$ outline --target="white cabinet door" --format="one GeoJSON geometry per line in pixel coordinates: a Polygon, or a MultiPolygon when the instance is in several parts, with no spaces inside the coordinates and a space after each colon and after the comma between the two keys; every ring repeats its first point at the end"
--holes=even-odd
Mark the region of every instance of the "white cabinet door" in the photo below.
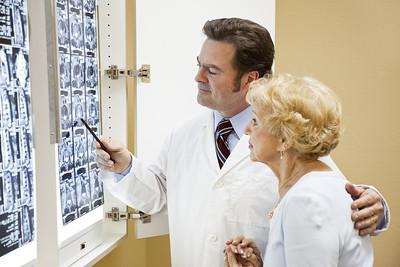
{"type": "MultiPolygon", "coordinates": [[[[151,83],[138,82],[137,91],[137,156],[143,160],[150,161],[156,157],[164,137],[175,124],[191,117],[203,108],[196,102],[197,89],[194,79],[197,69],[197,63],[196,58],[200,50],[204,37],[202,33],[202,27],[205,22],[210,19],[225,17],[237,17],[250,19],[263,25],[269,30],[273,39],[275,31],[275,0],[251,0],[247,1],[233,0],[210,0],[196,1],[174,0],[167,1],[145,0],[136,0],[137,62],[138,68],[143,64],[151,64],[151,83]],[[157,123],[157,131],[154,131],[154,123],[157,123]]],[[[151,224],[144,224],[138,220],[136,227],[137,237],[144,237],[164,234],[168,231],[166,211],[153,217],[151,224]]]]}

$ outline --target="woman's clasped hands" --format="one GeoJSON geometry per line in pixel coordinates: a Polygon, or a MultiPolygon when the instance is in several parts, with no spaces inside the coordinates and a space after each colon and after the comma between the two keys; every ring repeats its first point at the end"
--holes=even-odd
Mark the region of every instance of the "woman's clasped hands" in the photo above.
{"type": "Polygon", "coordinates": [[[224,267],[262,267],[263,263],[260,252],[254,241],[250,239],[248,239],[243,236],[239,236],[235,238],[228,240],[225,247],[224,252],[224,267]]]}

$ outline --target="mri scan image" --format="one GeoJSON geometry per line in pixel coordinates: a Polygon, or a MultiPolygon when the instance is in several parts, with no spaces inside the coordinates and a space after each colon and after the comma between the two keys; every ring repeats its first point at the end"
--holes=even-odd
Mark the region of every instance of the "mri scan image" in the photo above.
{"type": "Polygon", "coordinates": [[[82,55],[83,53],[83,44],[84,40],[83,29],[82,17],[80,14],[70,13],[69,19],[70,25],[70,32],[71,48],[73,53],[75,54],[82,55]]]}
{"type": "Polygon", "coordinates": [[[88,102],[87,109],[87,121],[89,125],[96,128],[96,127],[99,122],[99,103],[98,99],[96,95],[88,95],[87,98],[87,104],[88,102]]]}
{"type": "Polygon", "coordinates": [[[24,8],[23,4],[24,2],[25,1],[21,1],[19,2],[23,2],[23,3],[17,4],[18,1],[14,1],[13,9],[13,13],[14,39],[14,45],[17,45],[21,47],[25,47],[26,45],[27,40],[26,35],[26,15],[24,12],[24,8]]]}
{"type": "Polygon", "coordinates": [[[14,0],[10,1],[0,1],[0,103],[1,107],[0,114],[0,257],[34,240],[35,234],[34,224],[35,220],[34,205],[34,183],[32,143],[32,130],[30,94],[29,59],[29,51],[26,0],[14,0]]]}
{"type": "Polygon", "coordinates": [[[58,42],[58,48],[60,52],[67,53],[69,52],[70,39],[69,38],[69,27],[67,11],[66,5],[57,5],[57,28],[58,34],[57,38],[58,42]]]}
{"type": "Polygon", "coordinates": [[[95,8],[96,4],[95,0],[70,0],[68,5],[67,1],[57,0],[58,45],[60,102],[60,121],[62,140],[58,147],[59,161],[61,206],[63,223],[66,224],[80,217],[103,204],[103,191],[102,184],[98,177],[99,168],[96,163],[95,150],[92,137],[82,123],[81,119],[85,119],[92,128],[98,135],[101,123],[99,118],[101,117],[99,103],[97,56],[97,33],[95,8]]]}
{"type": "Polygon", "coordinates": [[[20,182],[21,189],[20,187],[21,195],[21,205],[28,205],[32,198],[33,185],[32,184],[32,170],[25,166],[24,165],[21,169],[21,184],[20,182]]]}
{"type": "Polygon", "coordinates": [[[10,212],[13,210],[14,206],[14,200],[13,181],[11,171],[5,171],[3,174],[3,195],[3,211],[10,212]]]}
{"type": "Polygon", "coordinates": [[[30,163],[32,156],[32,135],[29,131],[29,128],[21,127],[20,130],[19,138],[20,150],[20,161],[21,166],[28,166],[30,163]]]}
{"type": "Polygon", "coordinates": [[[70,92],[63,90],[65,91],[61,91],[60,111],[61,125],[61,129],[64,130],[69,130],[72,125],[72,114],[71,109],[72,111],[71,99],[69,93],[70,92]]]}
{"type": "Polygon", "coordinates": [[[63,89],[69,89],[71,82],[71,72],[70,55],[62,54],[60,54],[59,59],[59,70],[60,88],[63,89]]]}
{"type": "Polygon", "coordinates": [[[74,135],[74,166],[77,167],[81,167],[86,165],[87,163],[87,143],[86,136],[83,132],[79,133],[78,133],[74,135]]]}
{"type": "Polygon", "coordinates": [[[77,170],[77,191],[78,193],[77,195],[78,211],[80,217],[91,210],[91,203],[90,188],[89,177],[88,177],[86,168],[81,168],[77,170]]]}
{"type": "Polygon", "coordinates": [[[11,79],[11,74],[9,62],[9,55],[11,54],[8,48],[0,44],[0,88],[9,86],[11,79]]]}
{"type": "Polygon", "coordinates": [[[94,13],[95,11],[95,0],[83,0],[84,10],[87,13],[94,13]]]}
{"type": "Polygon", "coordinates": [[[73,183],[73,178],[62,182],[60,187],[61,193],[61,204],[63,219],[63,221],[65,224],[74,220],[77,218],[77,214],[76,195],[76,187],[74,181],[73,183]]]}
{"type": "Polygon", "coordinates": [[[19,121],[19,125],[22,127],[28,127],[31,120],[30,118],[31,116],[29,107],[31,106],[30,103],[30,97],[23,88],[18,88],[17,91],[18,107],[19,121]]]}
{"type": "Polygon", "coordinates": [[[1,99],[2,107],[1,112],[2,122],[2,126],[5,128],[11,128],[13,124],[14,120],[12,112],[12,104],[9,95],[9,90],[2,88],[1,91],[1,99]]]}
{"type": "Polygon", "coordinates": [[[75,123],[73,124],[76,126],[81,126],[83,125],[81,119],[85,119],[86,118],[85,107],[86,102],[85,101],[84,95],[80,94],[75,94],[73,97],[73,106],[72,104],[73,112],[73,118],[75,123]]]}
{"type": "Polygon", "coordinates": [[[80,56],[72,56],[71,59],[71,84],[73,88],[71,89],[83,89],[84,86],[85,70],[84,58],[80,56]]]}
{"type": "Polygon", "coordinates": [[[70,7],[77,10],[81,10],[82,8],[82,0],[70,0],[70,7]]]}
{"type": "Polygon", "coordinates": [[[86,58],[86,62],[85,66],[86,70],[85,69],[86,77],[86,87],[90,89],[96,89],[98,82],[98,75],[97,64],[95,58],[86,58]]]}
{"type": "Polygon", "coordinates": [[[62,140],[61,144],[59,146],[59,151],[60,171],[63,173],[73,170],[73,158],[74,160],[73,153],[73,146],[72,139],[67,137],[63,137],[62,140]]]}
{"type": "Polygon", "coordinates": [[[96,34],[96,29],[95,20],[92,18],[88,16],[85,16],[85,43],[86,53],[91,56],[96,52],[97,45],[96,34]]]}
{"type": "Polygon", "coordinates": [[[13,58],[14,74],[13,76],[15,83],[16,86],[25,88],[27,84],[29,76],[28,75],[28,65],[29,63],[27,59],[27,55],[24,53],[23,49],[14,48],[12,58],[13,58]]]}
{"type": "Polygon", "coordinates": [[[24,243],[29,242],[33,240],[33,231],[34,223],[31,219],[31,211],[29,210],[29,206],[22,206],[22,211],[20,214],[21,218],[20,219],[22,225],[21,238],[24,243]]]}

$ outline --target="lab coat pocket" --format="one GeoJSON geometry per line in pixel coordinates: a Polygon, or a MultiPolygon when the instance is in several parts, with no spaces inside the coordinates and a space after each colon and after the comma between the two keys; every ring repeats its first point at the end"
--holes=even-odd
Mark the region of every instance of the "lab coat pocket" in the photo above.
{"type": "Polygon", "coordinates": [[[232,174],[235,178],[230,185],[229,193],[230,197],[229,206],[227,214],[227,220],[233,223],[237,223],[250,226],[267,227],[269,226],[269,221],[268,214],[275,206],[278,200],[277,183],[276,177],[257,174],[241,173],[232,174]]]}

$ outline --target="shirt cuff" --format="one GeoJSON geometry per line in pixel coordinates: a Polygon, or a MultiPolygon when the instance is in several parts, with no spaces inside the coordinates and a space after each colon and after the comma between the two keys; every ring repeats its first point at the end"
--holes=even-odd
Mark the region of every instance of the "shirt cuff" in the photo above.
{"type": "Polygon", "coordinates": [[[119,182],[130,172],[133,165],[133,160],[134,160],[131,154],[131,159],[130,163],[127,168],[123,171],[119,173],[115,173],[113,174],[114,178],[114,180],[117,184],[119,182]]]}
{"type": "Polygon", "coordinates": [[[356,185],[367,189],[371,189],[373,190],[380,196],[382,204],[384,208],[384,215],[380,222],[379,223],[376,229],[372,234],[373,235],[377,235],[382,232],[387,230],[389,228],[390,220],[390,213],[389,208],[387,202],[383,196],[374,186],[368,185],[356,185]]]}

